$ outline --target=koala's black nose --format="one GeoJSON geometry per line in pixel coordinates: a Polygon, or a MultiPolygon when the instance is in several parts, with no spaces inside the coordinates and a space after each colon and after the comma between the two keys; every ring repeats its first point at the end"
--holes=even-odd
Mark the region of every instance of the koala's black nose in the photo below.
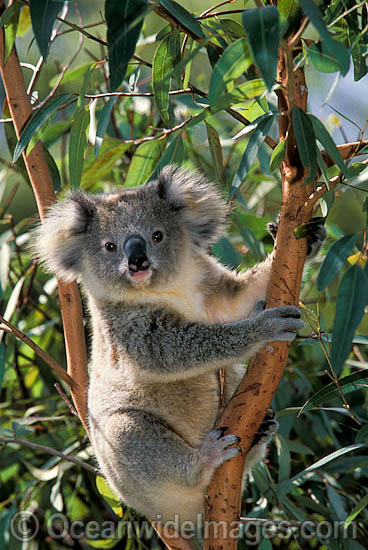
{"type": "Polygon", "coordinates": [[[148,269],[150,265],[146,253],[146,243],[142,237],[136,236],[138,237],[131,237],[127,239],[124,245],[124,252],[127,258],[128,262],[129,269],[134,272],[140,271],[140,270],[144,271],[148,269]]]}

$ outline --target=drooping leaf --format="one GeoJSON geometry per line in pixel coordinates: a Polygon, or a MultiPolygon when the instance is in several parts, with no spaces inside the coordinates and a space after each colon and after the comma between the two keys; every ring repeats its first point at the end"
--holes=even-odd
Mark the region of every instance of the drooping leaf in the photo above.
{"type": "Polygon", "coordinates": [[[290,457],[290,452],[288,447],[287,442],[280,434],[275,434],[275,442],[277,451],[279,466],[278,481],[281,482],[289,478],[291,470],[290,457]]]}
{"type": "Polygon", "coordinates": [[[105,5],[105,18],[107,27],[108,60],[110,73],[109,77],[111,90],[115,91],[121,84],[127,71],[128,63],[134,53],[136,44],[140,34],[143,23],[144,16],[147,10],[147,0],[106,0],[105,5]]]}
{"type": "Polygon", "coordinates": [[[12,163],[15,163],[18,159],[26,147],[33,136],[39,129],[55,112],[61,106],[72,96],[68,93],[64,93],[53,97],[30,118],[25,127],[14,151],[12,163]]]}
{"type": "Polygon", "coordinates": [[[194,38],[205,38],[200,23],[182,6],[173,0],[160,0],[159,4],[164,8],[165,8],[172,18],[180,23],[182,27],[184,27],[190,32],[187,34],[193,35],[194,38]]]}
{"type": "Polygon", "coordinates": [[[348,235],[341,238],[332,245],[327,254],[322,265],[316,282],[317,288],[320,291],[324,290],[331,282],[333,280],[344,265],[347,259],[351,253],[358,239],[358,234],[351,234],[353,235],[348,235]]]}
{"type": "Polygon", "coordinates": [[[95,185],[103,182],[106,177],[109,177],[115,165],[125,152],[132,145],[129,143],[124,143],[117,139],[110,138],[106,138],[103,143],[98,158],[95,158],[92,150],[89,150],[87,157],[84,163],[81,186],[86,189],[93,189],[95,185]]]}
{"type": "Polygon", "coordinates": [[[245,29],[251,51],[255,62],[265,82],[268,89],[271,90],[275,80],[277,62],[280,36],[279,19],[279,12],[277,8],[273,6],[267,6],[265,7],[245,10],[242,15],[242,22],[245,29]]]}
{"type": "Polygon", "coordinates": [[[241,262],[241,256],[239,252],[235,250],[228,238],[222,236],[212,247],[213,254],[226,266],[232,269],[237,268],[241,262]]]}
{"type": "Polygon", "coordinates": [[[89,122],[89,108],[82,108],[75,116],[70,132],[69,147],[69,168],[70,182],[72,189],[80,186],[81,179],[83,168],[85,151],[87,142],[86,130],[89,122]]]}
{"type": "Polygon", "coordinates": [[[271,172],[279,168],[283,160],[285,155],[287,142],[286,140],[281,140],[277,145],[273,151],[271,157],[269,167],[269,169],[271,172]]]}
{"type": "Polygon", "coordinates": [[[252,123],[257,125],[250,138],[241,160],[240,165],[234,177],[229,195],[230,200],[234,195],[238,188],[242,185],[249,170],[256,158],[259,147],[264,141],[273,123],[275,116],[272,112],[270,112],[260,117],[252,123]]]}
{"type": "Polygon", "coordinates": [[[208,142],[212,160],[214,165],[214,168],[218,181],[224,184],[226,180],[225,174],[225,170],[223,162],[222,149],[220,139],[216,129],[205,121],[207,132],[208,142]]]}
{"type": "Polygon", "coordinates": [[[320,200],[320,204],[322,216],[325,217],[327,216],[334,202],[335,197],[335,193],[334,190],[328,190],[320,200]]]}
{"type": "Polygon", "coordinates": [[[340,71],[340,64],[337,62],[335,57],[331,54],[329,49],[326,47],[326,43],[323,41],[314,44],[310,47],[306,49],[310,60],[315,69],[320,72],[328,73],[332,73],[340,71]]]}
{"type": "Polygon", "coordinates": [[[149,179],[152,180],[156,178],[163,167],[169,164],[181,164],[183,160],[184,156],[184,143],[181,134],[179,134],[166,149],[165,152],[157,164],[154,171],[149,179]]]}
{"type": "Polygon", "coordinates": [[[260,242],[250,227],[245,225],[241,225],[239,229],[244,242],[249,249],[252,253],[256,260],[258,261],[262,260],[264,256],[262,252],[260,242]]]}
{"type": "Polygon", "coordinates": [[[321,36],[325,43],[322,50],[327,53],[339,63],[340,67],[340,71],[342,75],[346,75],[349,69],[350,63],[350,57],[348,52],[344,45],[333,38],[332,37],[324,21],[319,8],[313,0],[299,0],[301,7],[321,36]]]}
{"type": "Polygon", "coordinates": [[[330,157],[346,177],[348,177],[348,173],[347,168],[343,161],[342,157],[339,150],[338,150],[334,141],[325,127],[321,121],[315,116],[311,114],[306,115],[311,119],[316,137],[325,148],[330,157]]]}
{"type": "Polygon", "coordinates": [[[4,344],[1,340],[0,343],[0,389],[2,388],[2,384],[4,379],[5,367],[5,349],[4,344]]]}
{"type": "Polygon", "coordinates": [[[94,151],[95,153],[95,159],[98,156],[104,137],[106,131],[110,120],[111,113],[117,98],[117,97],[113,97],[106,102],[100,114],[98,123],[97,128],[94,151]]]}
{"type": "Polygon", "coordinates": [[[152,82],[155,101],[161,117],[166,127],[170,127],[169,106],[169,92],[171,79],[171,75],[173,70],[172,59],[169,49],[169,44],[170,36],[166,36],[160,43],[157,48],[153,59],[152,78],[152,82]]]}
{"type": "Polygon", "coordinates": [[[309,169],[309,176],[307,181],[312,181],[315,177],[317,169],[317,160],[315,136],[312,123],[304,111],[297,106],[295,106],[293,112],[292,118],[294,131],[299,153],[303,166],[309,169]]]}
{"type": "Polygon", "coordinates": [[[221,97],[226,91],[227,86],[235,79],[242,75],[250,66],[252,62],[246,41],[243,39],[239,39],[231,44],[224,52],[216,64],[213,70],[210,82],[208,98],[211,106],[215,106],[221,99],[221,97]]]}
{"type": "Polygon", "coordinates": [[[340,372],[350,352],[355,331],[363,316],[365,307],[368,303],[368,276],[366,271],[361,268],[357,263],[346,272],[341,281],[338,293],[332,332],[331,359],[333,368],[336,374],[340,372]]]}
{"type": "Polygon", "coordinates": [[[16,2],[6,8],[0,19],[0,29],[4,27],[4,65],[7,61],[14,44],[15,39],[17,32],[19,17],[20,10],[22,6],[22,2],[16,2]]]}
{"type": "MultiPolygon", "coordinates": [[[[355,438],[355,443],[366,443],[368,438],[368,423],[364,424],[357,434],[355,438]]],[[[368,383],[367,381],[367,385],[368,387],[368,383]]]]}
{"type": "Polygon", "coordinates": [[[279,11],[280,17],[280,35],[283,37],[288,37],[298,26],[300,22],[302,15],[302,11],[299,2],[296,0],[278,0],[277,6],[279,11]]]}
{"type": "Polygon", "coordinates": [[[165,140],[156,141],[158,140],[154,140],[142,144],[137,148],[131,161],[129,167],[125,183],[125,187],[136,187],[146,182],[149,178],[162,155],[165,145],[165,140]]]}
{"type": "Polygon", "coordinates": [[[46,61],[49,49],[53,26],[56,19],[64,4],[64,0],[30,0],[30,13],[33,31],[39,49],[42,56],[46,61]]]}
{"type": "MultiPolygon", "coordinates": [[[[300,411],[299,416],[302,414],[307,412],[314,407],[325,404],[330,400],[339,398],[340,394],[339,389],[333,381],[313,395],[304,405],[300,411]]],[[[357,372],[339,379],[339,387],[344,395],[368,386],[368,371],[363,372],[357,372]]]]}

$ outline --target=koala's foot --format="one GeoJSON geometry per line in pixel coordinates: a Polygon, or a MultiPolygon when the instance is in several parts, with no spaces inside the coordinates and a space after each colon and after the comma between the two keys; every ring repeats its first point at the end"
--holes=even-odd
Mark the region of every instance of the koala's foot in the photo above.
{"type": "Polygon", "coordinates": [[[206,436],[200,450],[200,453],[204,463],[211,466],[215,469],[224,463],[224,462],[233,458],[239,454],[240,449],[236,447],[227,448],[231,446],[240,443],[240,438],[234,434],[223,435],[228,428],[220,428],[211,431],[206,436]]]}
{"type": "MultiPolygon", "coordinates": [[[[307,255],[310,259],[317,254],[327,236],[327,232],[325,227],[323,223],[318,220],[317,218],[313,218],[309,224],[307,237],[307,255]]],[[[267,224],[267,229],[275,241],[278,229],[279,221],[279,215],[276,221],[267,224]]]]}
{"type": "Polygon", "coordinates": [[[254,310],[250,317],[256,325],[253,329],[258,336],[260,341],[265,343],[275,341],[293,341],[296,335],[296,332],[304,327],[304,323],[301,319],[301,312],[297,307],[288,305],[262,310],[263,302],[257,302],[254,310]]]}
{"type": "Polygon", "coordinates": [[[252,446],[247,456],[244,470],[244,474],[249,473],[255,464],[263,459],[267,452],[267,448],[274,434],[278,428],[278,422],[274,418],[274,410],[269,409],[258,431],[255,436],[252,446]]]}
{"type": "Polygon", "coordinates": [[[253,447],[259,444],[264,444],[268,445],[272,438],[273,434],[277,431],[278,427],[278,423],[275,419],[275,414],[272,409],[268,409],[267,413],[254,438],[252,446],[253,447]]]}

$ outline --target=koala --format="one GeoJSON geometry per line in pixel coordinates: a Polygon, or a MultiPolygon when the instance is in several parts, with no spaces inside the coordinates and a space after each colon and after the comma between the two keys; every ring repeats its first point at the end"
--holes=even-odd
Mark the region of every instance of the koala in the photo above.
{"type": "MultiPolygon", "coordinates": [[[[226,369],[226,403],[230,400],[244,374],[243,362],[266,344],[276,341],[292,341],[303,326],[299,310],[293,305],[264,310],[264,300],[270,274],[272,254],[252,269],[237,273],[226,268],[208,253],[209,248],[226,230],[226,204],[219,190],[200,175],[167,165],[157,179],[135,189],[124,189],[104,194],[89,195],[81,191],[73,191],[49,208],[44,224],[35,231],[34,249],[48,270],[64,281],[79,280],[87,299],[92,335],[88,400],[90,435],[100,469],[111,487],[122,501],[151,520],[166,521],[176,518],[195,523],[204,512],[205,493],[216,468],[239,453],[239,437],[222,429],[214,429],[220,406],[218,368],[226,369]]],[[[266,423],[266,431],[248,455],[246,472],[263,456],[275,423],[271,418],[266,423]]]]}

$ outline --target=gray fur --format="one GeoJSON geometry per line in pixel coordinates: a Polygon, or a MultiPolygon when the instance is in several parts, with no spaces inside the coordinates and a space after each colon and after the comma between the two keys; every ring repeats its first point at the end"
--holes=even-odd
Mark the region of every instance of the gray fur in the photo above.
{"type": "MultiPolygon", "coordinates": [[[[168,520],[179,514],[181,520],[197,521],[197,514],[203,514],[204,495],[215,469],[238,453],[236,436],[213,431],[220,405],[217,369],[227,368],[226,401],[231,398],[244,373],[242,362],[266,344],[275,341],[292,341],[303,324],[299,310],[292,305],[264,310],[264,303],[255,304],[265,297],[272,257],[251,270],[238,274],[223,267],[207,253],[207,247],[225,231],[226,204],[219,191],[202,177],[172,166],[164,169],[157,180],[139,188],[98,195],[74,192],[50,208],[44,224],[35,232],[34,249],[50,270],[63,280],[79,279],[87,296],[92,326],[91,374],[88,401],[91,438],[102,471],[112,488],[124,502],[150,518],[168,520]],[[132,235],[144,240],[150,267],[145,273],[131,274],[123,251],[124,243],[132,235]],[[157,230],[164,234],[163,242],[154,242],[151,237],[157,230]],[[106,241],[116,246],[113,252],[105,249],[106,241]]],[[[263,456],[269,439],[262,438],[250,457],[249,467],[263,456]]]]}

